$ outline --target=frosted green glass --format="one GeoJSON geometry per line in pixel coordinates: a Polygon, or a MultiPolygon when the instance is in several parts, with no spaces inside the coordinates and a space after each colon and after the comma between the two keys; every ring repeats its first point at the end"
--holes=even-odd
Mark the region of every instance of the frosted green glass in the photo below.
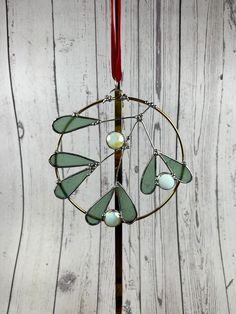
{"type": "Polygon", "coordinates": [[[71,167],[87,166],[91,164],[96,164],[97,162],[93,160],[83,156],[71,153],[63,152],[59,152],[54,154],[49,158],[49,163],[54,167],[62,168],[71,167]]]}
{"type": "Polygon", "coordinates": [[[65,199],[69,197],[80,185],[86,178],[90,175],[91,171],[90,169],[85,169],[72,175],[66,178],[59,183],[57,185],[54,191],[55,195],[59,198],[61,199],[65,199]]]}
{"type": "Polygon", "coordinates": [[[146,194],[150,194],[154,192],[156,185],[156,155],[153,155],[151,159],[147,165],[143,173],[141,180],[141,184],[140,186],[142,193],[146,194]]]}
{"type": "Polygon", "coordinates": [[[191,181],[192,179],[192,175],[190,171],[187,167],[187,166],[165,155],[161,153],[159,155],[160,157],[164,162],[168,168],[175,176],[179,181],[183,183],[187,183],[191,181]]]}
{"type": "Polygon", "coordinates": [[[103,214],[105,213],[113,195],[114,191],[114,189],[112,189],[100,198],[87,212],[85,216],[85,218],[88,224],[92,225],[96,225],[101,222],[103,214]]]}
{"type": "Polygon", "coordinates": [[[64,116],[60,117],[54,121],[52,126],[54,131],[61,134],[68,133],[91,125],[99,121],[98,119],[90,118],[79,116],[64,116]]]}
{"type": "Polygon", "coordinates": [[[126,192],[121,184],[117,183],[117,187],[115,189],[116,194],[118,199],[119,209],[120,212],[125,223],[132,223],[137,217],[137,212],[134,204],[129,196],[126,192]]]}

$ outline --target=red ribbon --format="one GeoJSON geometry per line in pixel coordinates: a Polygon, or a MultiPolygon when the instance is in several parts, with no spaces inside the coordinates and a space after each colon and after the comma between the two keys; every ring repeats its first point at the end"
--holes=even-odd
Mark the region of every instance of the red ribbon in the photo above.
{"type": "Polygon", "coordinates": [[[111,60],[112,76],[114,80],[118,83],[120,82],[122,78],[121,63],[121,51],[120,36],[121,16],[121,0],[110,0],[111,6],[111,56],[111,60]],[[116,27],[115,28],[114,21],[114,11],[115,11],[116,23],[116,27]],[[115,10],[114,9],[114,1],[115,1],[116,6],[115,4],[115,10]]]}

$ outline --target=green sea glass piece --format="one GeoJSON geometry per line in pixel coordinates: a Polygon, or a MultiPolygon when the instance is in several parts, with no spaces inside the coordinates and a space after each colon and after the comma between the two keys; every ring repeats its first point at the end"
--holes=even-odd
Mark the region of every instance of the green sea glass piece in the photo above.
{"type": "Polygon", "coordinates": [[[162,159],[170,171],[175,175],[176,179],[183,183],[187,183],[191,181],[192,179],[192,175],[190,171],[185,164],[179,162],[161,153],[159,153],[160,158],[162,159]]]}
{"type": "Polygon", "coordinates": [[[56,188],[55,188],[54,192],[57,197],[61,199],[65,199],[69,197],[80,185],[91,173],[91,169],[85,169],[72,175],[66,178],[57,184],[56,188]]]}
{"type": "Polygon", "coordinates": [[[141,184],[140,186],[142,193],[146,194],[150,194],[154,192],[156,185],[156,155],[153,155],[151,159],[147,165],[143,173],[141,180],[141,184]]]}
{"type": "Polygon", "coordinates": [[[129,223],[133,223],[134,221],[137,217],[137,212],[134,204],[129,196],[126,192],[121,184],[117,183],[115,190],[118,199],[119,209],[119,210],[122,216],[124,222],[129,223]]]}
{"type": "Polygon", "coordinates": [[[49,163],[54,167],[60,168],[73,167],[87,166],[93,164],[98,164],[97,162],[93,160],[83,156],[71,153],[63,152],[58,152],[54,154],[49,158],[49,163]]]}
{"type": "Polygon", "coordinates": [[[80,116],[76,116],[66,115],[68,116],[64,116],[60,117],[54,121],[52,126],[54,131],[61,134],[67,133],[89,126],[94,125],[92,124],[96,123],[100,121],[98,119],[90,118],[80,116]]]}
{"type": "Polygon", "coordinates": [[[112,188],[112,189],[100,198],[87,212],[85,216],[85,218],[88,224],[92,225],[96,225],[100,223],[103,215],[107,209],[108,206],[110,202],[114,192],[114,188],[112,188]]]}

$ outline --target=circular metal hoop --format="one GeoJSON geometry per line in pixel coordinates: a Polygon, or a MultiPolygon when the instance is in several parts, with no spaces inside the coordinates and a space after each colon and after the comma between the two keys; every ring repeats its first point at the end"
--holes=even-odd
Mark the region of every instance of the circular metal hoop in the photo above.
{"type": "MultiPolygon", "coordinates": [[[[183,143],[177,128],[176,127],[170,118],[159,108],[155,106],[151,107],[158,112],[167,121],[172,127],[175,132],[180,145],[180,147],[182,158],[182,162],[184,162],[184,150],[183,143]]],[[[163,207],[173,196],[176,192],[179,186],[180,182],[177,182],[176,186],[163,202],[163,203],[153,210],[141,216],[137,217],[135,221],[134,222],[145,218],[153,214],[163,207]]],[[[115,100],[115,97],[109,97],[109,99],[105,98],[94,102],[86,106],[77,112],[78,115],[82,113],[92,107],[98,105],[102,103],[109,102],[115,100]]],[[[128,101],[132,101],[143,104],[148,106],[150,105],[147,101],[134,97],[126,97],[128,98],[124,98],[128,101]]],[[[86,215],[87,211],[80,206],[70,197],[66,198],[79,210],[86,215]]],[[[61,134],[57,143],[56,150],[58,153],[62,140],[64,134],[61,134]]],[[[55,168],[55,173],[58,180],[61,181],[58,168],[56,166],[55,168]]]]}

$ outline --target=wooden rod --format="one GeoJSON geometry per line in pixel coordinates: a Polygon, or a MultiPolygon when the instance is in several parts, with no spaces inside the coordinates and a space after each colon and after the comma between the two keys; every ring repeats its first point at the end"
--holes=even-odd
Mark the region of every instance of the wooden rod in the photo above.
{"type": "MultiPolygon", "coordinates": [[[[122,314],[122,223],[115,228],[115,267],[116,299],[116,314],[122,314]]],[[[115,119],[119,119],[121,120],[115,120],[115,132],[122,132],[122,123],[121,119],[122,115],[122,102],[120,98],[121,94],[120,88],[120,84],[118,84],[115,89],[115,119]]],[[[122,158],[122,154],[121,151],[115,151],[115,175],[118,166],[120,162],[120,158],[122,158]]],[[[120,166],[118,173],[117,179],[122,185],[122,160],[120,166]]],[[[117,197],[115,195],[115,209],[119,209],[117,197]]]]}

